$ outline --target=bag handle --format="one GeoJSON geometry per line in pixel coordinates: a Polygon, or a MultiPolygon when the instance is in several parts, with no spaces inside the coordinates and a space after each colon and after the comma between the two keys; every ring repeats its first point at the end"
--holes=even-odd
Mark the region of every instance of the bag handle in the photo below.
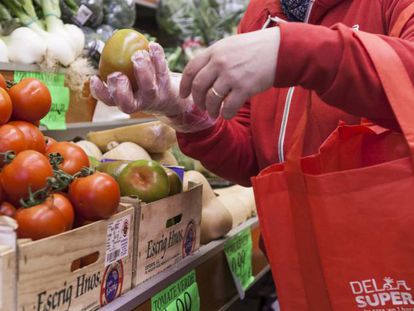
{"type": "Polygon", "coordinates": [[[396,37],[400,37],[403,29],[405,25],[406,25],[408,21],[414,14],[414,2],[413,2],[404,9],[400,14],[392,28],[389,34],[389,36],[396,37]]]}

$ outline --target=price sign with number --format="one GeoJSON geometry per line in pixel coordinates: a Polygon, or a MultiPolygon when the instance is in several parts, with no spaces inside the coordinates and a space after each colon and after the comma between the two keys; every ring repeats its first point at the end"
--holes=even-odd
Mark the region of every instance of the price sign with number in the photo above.
{"type": "Polygon", "coordinates": [[[151,298],[151,311],[200,311],[200,301],[197,283],[196,282],[196,278],[195,271],[192,271],[171,285],[166,288],[162,291],[151,298]]]}
{"type": "Polygon", "coordinates": [[[39,80],[43,82],[48,88],[50,92],[52,99],[52,106],[50,112],[41,120],[41,124],[45,126],[50,130],[62,130],[66,129],[66,113],[69,107],[70,97],[70,92],[68,88],[64,86],[65,79],[64,74],[58,73],[48,73],[30,72],[14,71],[14,81],[18,82],[25,78],[34,78],[39,80]]]}
{"type": "Polygon", "coordinates": [[[252,243],[251,232],[249,229],[245,229],[234,237],[227,241],[224,248],[226,257],[234,280],[240,297],[242,299],[244,299],[245,291],[254,280],[252,272],[252,243]]]}

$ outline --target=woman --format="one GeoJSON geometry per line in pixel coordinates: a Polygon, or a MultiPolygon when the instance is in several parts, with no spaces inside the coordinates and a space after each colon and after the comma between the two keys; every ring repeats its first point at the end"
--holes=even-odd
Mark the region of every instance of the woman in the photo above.
{"type": "Polygon", "coordinates": [[[97,77],[92,78],[91,85],[94,96],[111,105],[118,105],[124,112],[131,113],[139,110],[162,115],[164,120],[176,128],[179,145],[186,154],[201,161],[203,165],[213,172],[242,185],[250,186],[250,178],[272,163],[284,161],[284,156],[292,143],[291,136],[297,122],[306,107],[308,89],[315,91],[319,98],[312,103],[312,122],[307,132],[304,154],[314,153],[341,120],[351,124],[359,122],[361,117],[368,118],[381,125],[391,128],[398,128],[376,72],[363,46],[355,35],[355,30],[376,34],[393,47],[402,61],[414,82],[414,16],[405,24],[399,37],[388,37],[389,33],[398,17],[411,4],[412,0],[355,1],[349,0],[252,0],[239,26],[239,34],[219,41],[189,63],[184,72],[179,93],[179,77],[169,75],[162,48],[157,44],[151,44],[149,52],[138,52],[132,58],[137,79],[137,92],[133,95],[129,79],[119,73],[114,73],[108,78],[106,87],[97,77]]]}

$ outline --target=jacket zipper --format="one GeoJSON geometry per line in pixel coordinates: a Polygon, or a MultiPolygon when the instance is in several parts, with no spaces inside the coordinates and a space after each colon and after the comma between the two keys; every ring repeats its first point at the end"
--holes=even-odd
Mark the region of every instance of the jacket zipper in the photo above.
{"type": "MultiPolygon", "coordinates": [[[[287,94],[283,113],[281,125],[278,141],[278,152],[279,162],[281,163],[285,161],[284,152],[284,143],[286,134],[286,130],[293,96],[296,87],[290,87],[287,94]]],[[[311,0],[309,4],[305,18],[304,23],[308,23],[310,16],[315,0],[311,0]]],[[[270,14],[264,25],[263,29],[267,27],[271,21],[276,21],[276,17],[271,17],[270,14]]],[[[279,22],[284,20],[278,19],[279,22]]]]}

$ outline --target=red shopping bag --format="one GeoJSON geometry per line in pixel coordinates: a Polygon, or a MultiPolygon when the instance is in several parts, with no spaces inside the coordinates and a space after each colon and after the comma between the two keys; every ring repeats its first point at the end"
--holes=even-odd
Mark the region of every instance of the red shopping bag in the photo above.
{"type": "Polygon", "coordinates": [[[253,179],[253,183],[260,224],[267,253],[277,288],[281,309],[287,311],[315,310],[319,311],[384,310],[414,310],[414,88],[402,63],[395,51],[379,37],[363,33],[356,33],[368,52],[380,77],[388,99],[402,130],[402,134],[373,125],[362,125],[352,126],[341,124],[324,143],[317,154],[303,158],[300,157],[309,112],[305,113],[297,128],[296,143],[289,152],[286,163],[270,166],[253,179]]]}

